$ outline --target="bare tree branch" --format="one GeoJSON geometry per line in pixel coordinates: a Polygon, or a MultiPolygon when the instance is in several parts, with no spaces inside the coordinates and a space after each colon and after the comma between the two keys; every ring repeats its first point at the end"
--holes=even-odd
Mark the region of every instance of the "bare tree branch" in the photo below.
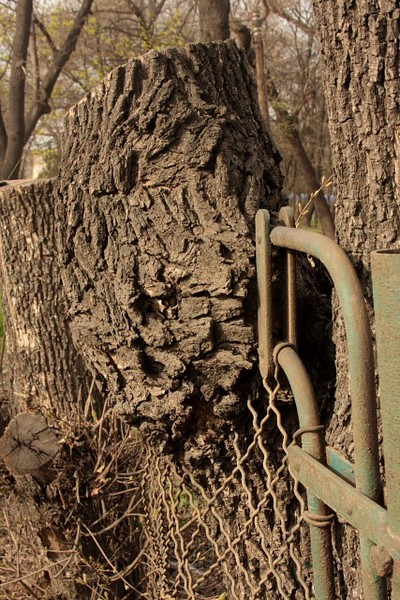
{"type": "Polygon", "coordinates": [[[75,18],[74,22],[62,48],[57,52],[53,63],[44,79],[42,84],[38,101],[34,103],[26,121],[25,141],[27,141],[35,128],[40,117],[45,113],[50,112],[50,108],[48,104],[49,99],[59,76],[64,66],[75,49],[78,38],[84,25],[86,19],[90,12],[94,0],[83,0],[81,7],[75,18]]]}
{"type": "Polygon", "coordinates": [[[30,35],[33,5],[32,0],[19,0],[17,6],[16,23],[16,27],[13,44],[8,103],[7,126],[7,143],[1,175],[4,180],[18,175],[18,164],[25,141],[25,123],[24,119],[25,105],[26,63],[30,35]]]}
{"type": "Polygon", "coordinates": [[[166,0],[160,0],[159,2],[155,4],[154,11],[151,18],[151,23],[155,23],[159,16],[165,4],[166,0]]]}
{"type": "Polygon", "coordinates": [[[274,13],[283,18],[288,22],[294,25],[306,33],[312,33],[315,31],[314,27],[306,23],[301,19],[300,15],[295,16],[280,6],[280,2],[275,0],[262,0],[264,6],[266,10],[274,13]]]}
{"type": "Polygon", "coordinates": [[[38,55],[37,46],[36,29],[35,24],[32,18],[31,27],[31,38],[30,49],[31,57],[33,68],[33,74],[35,99],[37,100],[39,96],[40,84],[40,69],[38,55]]]}
{"type": "Polygon", "coordinates": [[[33,21],[34,23],[40,30],[48,43],[49,47],[55,55],[58,51],[58,50],[50,34],[44,24],[38,17],[35,13],[33,16],[33,21]]]}
{"type": "Polygon", "coordinates": [[[131,9],[135,15],[143,25],[144,26],[146,27],[146,21],[145,16],[143,11],[136,3],[131,0],[128,0],[128,5],[131,9]]]}

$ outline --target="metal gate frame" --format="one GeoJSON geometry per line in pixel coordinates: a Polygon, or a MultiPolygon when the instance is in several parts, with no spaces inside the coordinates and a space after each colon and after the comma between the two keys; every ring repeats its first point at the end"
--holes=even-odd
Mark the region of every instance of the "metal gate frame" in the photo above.
{"type": "Polygon", "coordinates": [[[383,505],[382,485],[379,466],[377,412],[372,334],[361,286],[351,262],[345,253],[335,242],[320,234],[295,228],[291,209],[285,206],[278,215],[285,225],[271,228],[268,210],[260,209],[256,217],[256,254],[259,303],[258,319],[259,365],[265,385],[277,364],[285,373],[293,392],[300,425],[288,450],[289,467],[294,476],[307,490],[308,510],[305,516],[310,526],[315,596],[317,600],[335,600],[331,532],[331,524],[335,513],[359,530],[362,579],[365,600],[384,600],[388,597],[386,577],[391,577],[393,599],[400,598],[400,412],[398,404],[400,391],[400,251],[378,251],[371,254],[376,319],[378,364],[380,368],[380,398],[385,464],[387,509],[383,505]],[[317,258],[324,264],[334,283],[344,318],[348,348],[354,448],[354,464],[324,441],[324,427],[320,422],[317,403],[307,372],[296,351],[295,265],[293,255],[296,250],[317,258]],[[272,268],[271,263],[272,245],[287,249],[287,308],[286,341],[275,345],[272,336],[272,268]]]}

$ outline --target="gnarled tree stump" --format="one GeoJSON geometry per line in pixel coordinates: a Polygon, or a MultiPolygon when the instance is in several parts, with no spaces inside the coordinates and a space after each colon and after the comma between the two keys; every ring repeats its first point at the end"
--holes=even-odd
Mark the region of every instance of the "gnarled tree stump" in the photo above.
{"type": "Polygon", "coordinates": [[[241,393],[256,370],[254,232],[255,211],[262,206],[274,210],[278,206],[281,178],[277,164],[279,159],[258,112],[255,84],[244,56],[232,41],[226,44],[194,45],[161,53],[151,52],[120,67],[69,112],[66,121],[61,172],[57,185],[64,286],[70,303],[71,328],[75,343],[95,371],[103,377],[117,410],[146,432],[157,432],[171,441],[201,434],[206,430],[218,431],[228,419],[237,418],[243,404],[241,393]]]}

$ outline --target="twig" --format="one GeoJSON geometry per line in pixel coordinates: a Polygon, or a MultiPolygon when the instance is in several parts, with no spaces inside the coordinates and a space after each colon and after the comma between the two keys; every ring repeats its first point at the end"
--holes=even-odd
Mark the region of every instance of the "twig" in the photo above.
{"type": "Polygon", "coordinates": [[[308,201],[299,214],[295,222],[295,227],[297,227],[301,221],[302,217],[307,213],[309,208],[314,201],[317,196],[321,192],[325,189],[331,186],[332,182],[333,176],[331,176],[326,180],[323,178],[320,188],[313,192],[312,192],[308,201]]]}
{"type": "MultiPolygon", "coordinates": [[[[68,567],[71,562],[73,557],[75,556],[75,552],[71,550],[71,553],[66,564],[63,566],[61,568],[53,577],[58,578],[64,571],[68,567]]],[[[76,552],[78,549],[78,545],[81,534],[81,526],[80,522],[78,522],[77,529],[77,533],[75,537],[75,539],[73,543],[73,548],[74,548],[76,552]]]]}
{"type": "MultiPolygon", "coordinates": [[[[27,579],[27,578],[42,572],[49,569],[49,565],[47,565],[40,568],[30,572],[26,574],[8,581],[0,583],[0,588],[3,587],[19,582],[23,579],[27,579]]],[[[69,559],[65,558],[61,560],[51,564],[50,566],[55,566],[63,564],[69,559]]]]}
{"type": "MultiPolygon", "coordinates": [[[[119,575],[118,571],[114,565],[112,563],[95,537],[89,528],[84,524],[83,525],[83,526],[87,531],[95,543],[100,552],[112,570],[114,574],[115,575],[119,575]]],[[[130,588],[130,589],[135,590],[135,588],[122,576],[121,575],[118,579],[124,581],[122,582],[130,588]]]]}

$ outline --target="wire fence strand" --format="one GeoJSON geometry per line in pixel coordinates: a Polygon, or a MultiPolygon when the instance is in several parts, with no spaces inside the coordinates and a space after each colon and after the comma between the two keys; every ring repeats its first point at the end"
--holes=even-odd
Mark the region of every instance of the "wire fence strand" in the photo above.
{"type": "Polygon", "coordinates": [[[143,524],[147,546],[145,570],[147,583],[146,597],[150,600],[231,600],[277,598],[288,600],[312,600],[311,565],[308,528],[304,519],[305,501],[298,482],[293,478],[288,469],[287,450],[291,437],[284,423],[284,416],[279,406],[280,385],[278,380],[274,388],[266,386],[268,400],[262,413],[252,397],[246,402],[251,430],[245,441],[234,431],[226,444],[223,469],[216,462],[213,473],[208,467],[207,473],[192,468],[172,455],[161,456],[152,448],[148,448],[141,493],[145,516],[143,524]],[[274,429],[274,447],[272,452],[269,437],[274,429]]]}

